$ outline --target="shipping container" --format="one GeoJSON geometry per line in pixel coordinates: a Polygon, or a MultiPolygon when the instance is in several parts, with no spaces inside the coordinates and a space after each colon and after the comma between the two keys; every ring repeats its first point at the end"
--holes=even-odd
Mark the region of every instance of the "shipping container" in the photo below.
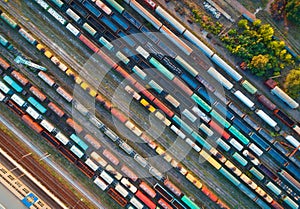
{"type": "Polygon", "coordinates": [[[10,68],[10,64],[4,60],[4,59],[0,57],[0,67],[5,70],[9,69],[10,68]]]}
{"type": "Polygon", "coordinates": [[[96,30],[91,26],[87,23],[84,23],[82,27],[85,31],[87,31],[90,35],[95,36],[97,32],[97,30],[96,30]]]}
{"type": "Polygon", "coordinates": [[[139,67],[135,65],[132,69],[134,73],[138,75],[141,79],[145,80],[145,79],[147,75],[144,71],[142,71],[139,67]]]}
{"type": "Polygon", "coordinates": [[[290,197],[286,196],[282,198],[284,199],[283,200],[290,208],[294,209],[298,209],[299,207],[299,205],[293,201],[290,197]]]}
{"type": "Polygon", "coordinates": [[[257,184],[252,181],[249,177],[244,174],[243,173],[240,177],[240,179],[244,181],[252,190],[255,190],[257,188],[257,184]]]}
{"type": "Polygon", "coordinates": [[[157,93],[161,94],[159,93],[162,93],[163,89],[160,85],[155,82],[155,81],[152,80],[148,82],[148,83],[152,89],[154,89],[157,93]]]}
{"type": "Polygon", "coordinates": [[[107,172],[103,170],[100,174],[100,176],[103,180],[109,184],[111,184],[114,180],[107,172]]]}
{"type": "Polygon", "coordinates": [[[197,107],[195,105],[192,109],[192,111],[206,123],[210,123],[209,122],[211,119],[197,107]]]}
{"type": "Polygon", "coordinates": [[[85,162],[86,165],[95,172],[96,171],[98,170],[99,166],[98,166],[89,158],[87,158],[85,162]]]}
{"type": "Polygon", "coordinates": [[[12,102],[13,101],[20,107],[26,106],[26,102],[19,96],[17,94],[13,94],[11,97],[12,102]]]}
{"type": "Polygon", "coordinates": [[[233,147],[239,151],[241,151],[243,149],[243,145],[242,145],[237,141],[233,138],[232,137],[229,141],[229,142],[233,147]]]}
{"type": "Polygon", "coordinates": [[[136,209],[143,209],[144,205],[134,197],[133,196],[130,200],[130,203],[135,206],[136,209]]]}
{"type": "Polygon", "coordinates": [[[120,173],[113,167],[109,164],[108,164],[105,169],[108,173],[112,175],[113,177],[119,181],[121,180],[123,176],[122,175],[121,173],[120,173]]]}
{"type": "Polygon", "coordinates": [[[26,111],[33,119],[38,120],[42,118],[42,116],[33,108],[29,106],[26,108],[26,111]]]}
{"type": "Polygon", "coordinates": [[[110,43],[107,39],[102,36],[99,38],[99,42],[106,48],[111,51],[114,47],[113,44],[110,43]]]}
{"type": "Polygon", "coordinates": [[[270,182],[266,183],[266,187],[270,189],[275,195],[279,196],[282,192],[278,187],[271,182],[269,181],[270,182]]]}
{"type": "Polygon", "coordinates": [[[187,144],[189,144],[195,151],[199,153],[201,150],[201,148],[195,143],[190,139],[189,138],[185,138],[187,139],[185,140],[187,144]]]}
{"type": "Polygon", "coordinates": [[[254,143],[252,143],[249,145],[249,149],[253,151],[257,156],[261,156],[263,153],[263,151],[257,147],[254,143]]]}
{"type": "Polygon", "coordinates": [[[202,133],[204,133],[209,137],[210,137],[215,133],[203,123],[201,123],[199,127],[200,130],[204,132],[202,133]]]}

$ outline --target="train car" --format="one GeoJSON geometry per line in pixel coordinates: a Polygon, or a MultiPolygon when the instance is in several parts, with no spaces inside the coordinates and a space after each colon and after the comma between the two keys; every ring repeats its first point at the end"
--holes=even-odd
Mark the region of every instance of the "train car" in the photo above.
{"type": "Polygon", "coordinates": [[[275,121],[268,115],[263,111],[258,109],[256,109],[255,112],[260,118],[273,128],[277,131],[279,131],[280,127],[279,129],[277,122],[275,121]]]}
{"type": "Polygon", "coordinates": [[[14,70],[11,72],[11,74],[15,79],[16,77],[16,80],[24,86],[26,86],[29,82],[30,81],[26,78],[20,73],[14,70]]]}
{"type": "Polygon", "coordinates": [[[106,48],[110,51],[114,48],[113,44],[110,43],[107,39],[102,36],[99,38],[99,42],[106,48]]]}
{"type": "Polygon", "coordinates": [[[172,192],[177,196],[179,196],[177,197],[181,196],[182,193],[180,189],[176,186],[169,180],[168,179],[164,181],[164,185],[172,192]]]}
{"type": "Polygon", "coordinates": [[[118,193],[115,189],[111,188],[109,188],[107,192],[108,195],[118,203],[121,207],[125,207],[127,203],[127,200],[118,193]]]}
{"type": "Polygon", "coordinates": [[[276,109],[277,107],[274,103],[269,100],[266,96],[261,94],[262,95],[260,95],[257,97],[258,101],[270,110],[272,111],[276,109]]]}
{"type": "Polygon", "coordinates": [[[198,209],[200,209],[200,207],[199,207],[189,198],[185,195],[181,198],[181,201],[186,204],[189,208],[198,209]]]}
{"type": "MultiPolygon", "coordinates": [[[[172,27],[174,27],[181,35],[186,29],[186,28],[172,16],[161,7],[159,6],[157,6],[155,10],[155,11],[160,17],[169,22],[172,27]]],[[[153,6],[152,9],[154,9],[153,6]]]]}
{"type": "Polygon", "coordinates": [[[248,81],[247,80],[243,80],[241,83],[243,87],[244,88],[251,94],[253,95],[257,93],[257,89],[248,81]]]}
{"type": "Polygon", "coordinates": [[[226,128],[229,128],[231,124],[217,112],[214,110],[213,109],[210,113],[210,114],[212,117],[213,118],[221,125],[226,128]]]}
{"type": "Polygon", "coordinates": [[[80,34],[79,37],[80,40],[89,48],[94,52],[97,53],[99,50],[99,48],[91,41],[85,36],[82,34],[80,34]]]}
{"type": "Polygon", "coordinates": [[[130,202],[135,208],[139,209],[143,209],[144,205],[134,197],[133,196],[130,200],[130,202]]]}
{"type": "Polygon", "coordinates": [[[102,168],[105,168],[107,165],[107,161],[104,160],[100,155],[93,151],[90,156],[91,156],[91,158],[95,160],[102,168]]]}
{"type": "Polygon", "coordinates": [[[33,121],[30,117],[31,116],[26,115],[24,115],[21,117],[24,122],[31,128],[35,131],[35,132],[40,133],[43,131],[43,128],[37,123],[33,121]]]}
{"type": "Polygon", "coordinates": [[[98,170],[99,166],[97,164],[96,166],[96,162],[95,164],[90,158],[87,158],[85,161],[85,163],[90,169],[94,171],[94,172],[98,170]]]}
{"type": "Polygon", "coordinates": [[[73,9],[68,8],[66,11],[66,14],[72,19],[76,22],[79,22],[81,18],[80,17],[77,13],[72,10],[73,9]]]}
{"type": "Polygon", "coordinates": [[[121,170],[124,174],[125,176],[129,178],[133,181],[137,181],[138,180],[138,176],[130,169],[126,166],[124,164],[121,168],[121,170]]]}
{"type": "Polygon", "coordinates": [[[7,70],[11,67],[9,63],[4,60],[4,59],[0,57],[0,67],[5,70],[7,70]]]}
{"type": "Polygon", "coordinates": [[[118,183],[118,184],[115,185],[115,190],[124,197],[127,197],[129,193],[125,188],[118,183]]]}
{"type": "Polygon", "coordinates": [[[296,126],[293,126],[293,130],[299,135],[300,135],[300,127],[298,125],[294,125],[296,126]]]}
{"type": "Polygon", "coordinates": [[[216,54],[214,54],[211,59],[215,64],[216,64],[223,70],[234,80],[237,82],[241,81],[241,80],[243,77],[230,66],[222,59],[216,54]]]}
{"type": "Polygon", "coordinates": [[[249,135],[252,131],[244,122],[236,118],[235,117],[232,121],[234,126],[236,126],[234,127],[240,130],[246,134],[249,135]]]}
{"type": "Polygon", "coordinates": [[[40,120],[42,117],[35,109],[29,106],[26,108],[26,111],[32,118],[36,120],[40,120]]]}
{"type": "Polygon", "coordinates": [[[135,193],[135,196],[139,199],[147,206],[151,209],[155,209],[156,207],[155,203],[153,202],[145,195],[139,190],[135,193]]]}
{"type": "Polygon", "coordinates": [[[210,75],[218,82],[224,87],[228,90],[231,90],[233,88],[233,84],[229,81],[214,68],[212,67],[210,67],[207,71],[209,75],[210,75]]]}
{"type": "Polygon", "coordinates": [[[195,94],[194,93],[191,97],[199,106],[207,112],[210,112],[212,110],[211,106],[210,106],[203,100],[197,95],[195,94]]]}
{"type": "Polygon", "coordinates": [[[193,95],[193,91],[183,82],[176,77],[171,81],[174,83],[184,92],[187,94],[185,95],[191,96],[193,95]]]}
{"type": "Polygon", "coordinates": [[[228,107],[235,113],[240,117],[243,118],[245,115],[246,114],[242,112],[238,106],[237,106],[232,102],[228,104],[228,107]]]}
{"type": "Polygon", "coordinates": [[[4,101],[6,97],[5,96],[5,95],[0,92],[0,102],[4,101]]]}
{"type": "Polygon", "coordinates": [[[257,184],[252,181],[251,179],[244,174],[243,173],[240,177],[240,179],[244,181],[252,190],[255,190],[257,188],[257,184]]]}
{"type": "Polygon", "coordinates": [[[170,80],[173,80],[175,76],[174,75],[173,73],[172,73],[166,68],[156,59],[153,57],[151,57],[149,61],[150,63],[151,64],[161,73],[167,78],[170,80]]]}
{"type": "Polygon", "coordinates": [[[293,201],[290,197],[286,196],[285,196],[282,198],[285,203],[291,208],[294,209],[298,209],[299,207],[299,205],[293,201]]]}
{"type": "Polygon", "coordinates": [[[159,184],[157,182],[154,186],[154,189],[163,197],[170,202],[173,198],[174,197],[159,184]]]}
{"type": "Polygon", "coordinates": [[[93,1],[98,7],[108,15],[111,15],[112,14],[112,10],[101,1],[99,0],[95,0],[97,1],[93,1]]]}
{"type": "Polygon", "coordinates": [[[255,105],[248,97],[244,95],[241,91],[238,90],[233,93],[242,103],[243,103],[249,108],[252,110],[256,109],[255,108],[255,105]]]}
{"type": "Polygon", "coordinates": [[[56,92],[62,96],[66,101],[71,102],[73,100],[73,96],[70,95],[66,90],[61,87],[58,87],[56,90],[56,92]]]}
{"type": "Polygon", "coordinates": [[[199,129],[209,137],[210,137],[215,133],[203,123],[201,123],[199,127],[199,129]]]}
{"type": "Polygon", "coordinates": [[[236,186],[240,185],[241,183],[238,179],[231,174],[225,169],[223,167],[218,171],[226,178],[236,186]]]}
{"type": "Polygon", "coordinates": [[[63,145],[67,145],[68,144],[70,140],[63,134],[59,131],[55,136],[55,138],[59,140],[63,145]]]}
{"type": "Polygon", "coordinates": [[[289,174],[289,173],[282,169],[281,168],[278,172],[278,174],[292,186],[297,190],[300,191],[300,185],[299,181],[298,181],[289,174]]]}
{"type": "Polygon", "coordinates": [[[254,152],[257,156],[261,156],[263,153],[263,151],[257,147],[254,143],[250,143],[249,148],[249,149],[253,151],[253,154],[254,152]]]}
{"type": "Polygon", "coordinates": [[[234,158],[234,159],[244,167],[248,164],[248,161],[239,154],[236,152],[231,156],[234,158]]]}
{"type": "Polygon", "coordinates": [[[208,57],[210,57],[215,53],[201,41],[193,34],[190,31],[186,30],[183,34],[183,35],[186,39],[194,44],[199,49],[208,57]]]}
{"type": "Polygon", "coordinates": [[[37,110],[43,114],[46,113],[47,109],[42,105],[35,99],[32,97],[30,97],[26,100],[31,104],[37,109],[39,109],[37,110]]]}
{"type": "Polygon", "coordinates": [[[70,148],[70,151],[75,154],[78,158],[82,158],[84,155],[84,154],[79,148],[74,145],[70,148]]]}
{"type": "Polygon", "coordinates": [[[101,144],[96,140],[98,139],[96,139],[92,136],[90,134],[86,134],[84,137],[85,140],[92,145],[95,149],[99,149],[101,146],[101,144]]]}
{"type": "Polygon", "coordinates": [[[283,123],[290,127],[293,127],[295,125],[295,121],[294,121],[287,115],[282,111],[280,109],[276,109],[275,111],[274,109],[274,113],[276,117],[280,119],[283,123]]]}
{"type": "Polygon", "coordinates": [[[158,200],[158,204],[164,209],[173,209],[173,207],[171,205],[161,198],[158,200]]]}
{"type": "Polygon", "coordinates": [[[299,107],[299,104],[294,100],[290,97],[282,90],[277,86],[275,87],[271,90],[271,93],[275,95],[281,99],[281,100],[287,104],[293,109],[295,109],[299,107]]]}
{"type": "Polygon", "coordinates": [[[268,188],[277,196],[279,196],[282,192],[277,186],[270,181],[269,182],[265,184],[267,188],[268,188]]]}
{"type": "Polygon", "coordinates": [[[5,94],[12,94],[13,92],[10,88],[5,85],[1,80],[0,82],[0,90],[5,94]]]}
{"type": "Polygon", "coordinates": [[[82,3],[85,8],[92,14],[98,18],[100,17],[102,13],[95,7],[90,2],[86,1],[85,1],[82,3]]]}
{"type": "Polygon", "coordinates": [[[113,131],[109,129],[105,129],[104,134],[110,139],[115,142],[116,141],[120,138],[113,132],[113,131]]]}
{"type": "Polygon", "coordinates": [[[112,154],[109,150],[106,149],[103,151],[103,155],[110,161],[115,165],[118,165],[120,161],[119,160],[116,156],[112,154]]]}
{"type": "Polygon", "coordinates": [[[121,177],[123,177],[121,173],[120,173],[113,167],[109,164],[105,167],[105,170],[110,174],[116,179],[119,181],[123,178],[121,177]]]}
{"type": "Polygon", "coordinates": [[[57,105],[52,102],[49,102],[47,106],[48,106],[50,110],[51,110],[57,115],[60,117],[64,116],[64,114],[65,114],[63,110],[60,109],[57,105]]]}
{"type": "Polygon", "coordinates": [[[100,177],[97,177],[94,181],[95,184],[103,191],[104,191],[108,188],[108,184],[103,181],[100,177]]]}
{"type": "MultiPolygon", "coordinates": [[[[1,35],[0,36],[0,44],[5,47],[8,47],[9,44],[8,40],[1,35]]],[[[3,59],[1,58],[0,58],[1,61],[3,59]]],[[[0,64],[1,66],[1,62],[0,60],[0,64]]]]}
{"type": "Polygon", "coordinates": [[[258,166],[261,171],[267,176],[273,180],[276,181],[280,178],[276,175],[268,168],[264,165],[262,164],[261,164],[258,166]]]}
{"type": "Polygon", "coordinates": [[[31,35],[26,31],[25,30],[21,28],[18,32],[19,32],[20,35],[24,38],[26,38],[24,39],[30,43],[30,44],[35,45],[37,44],[37,40],[31,35]]]}
{"type": "Polygon", "coordinates": [[[141,5],[137,2],[135,0],[131,0],[130,2],[130,6],[143,17],[155,28],[158,30],[163,26],[162,23],[149,12],[141,5]]]}
{"type": "Polygon", "coordinates": [[[23,107],[24,106],[25,107],[26,106],[26,102],[19,96],[17,94],[13,94],[11,97],[11,100],[15,102],[19,107],[23,107]]]}
{"type": "Polygon", "coordinates": [[[8,25],[14,29],[17,28],[18,24],[11,18],[5,13],[3,11],[0,16],[2,20],[3,20],[8,24],[10,24],[8,25]]]}
{"type": "Polygon", "coordinates": [[[153,199],[156,195],[155,189],[154,191],[149,185],[148,187],[148,184],[143,181],[139,184],[139,186],[144,192],[145,192],[153,199]]]}
{"type": "Polygon", "coordinates": [[[235,166],[231,161],[227,160],[225,163],[225,166],[231,170],[232,172],[238,176],[241,176],[242,175],[242,171],[235,166]]]}
{"type": "Polygon", "coordinates": [[[15,91],[19,93],[23,91],[23,88],[13,80],[10,76],[6,75],[3,77],[3,80],[12,87],[15,91]]]}
{"type": "Polygon", "coordinates": [[[147,75],[144,71],[141,70],[138,66],[134,66],[132,69],[132,71],[142,79],[145,80],[145,79],[147,75]]]}
{"type": "Polygon", "coordinates": [[[66,26],[66,27],[73,35],[77,37],[80,33],[80,32],[75,26],[70,23],[69,22],[66,26]]]}
{"type": "Polygon", "coordinates": [[[238,141],[233,138],[232,137],[229,141],[229,142],[236,150],[241,151],[243,149],[243,145],[241,145],[238,141]]]}
{"type": "Polygon", "coordinates": [[[51,7],[47,10],[48,12],[48,13],[52,15],[57,21],[63,25],[65,25],[67,23],[66,19],[61,16],[61,15],[52,8],[51,7]]]}
{"type": "Polygon", "coordinates": [[[186,179],[190,181],[190,182],[196,186],[196,188],[201,189],[203,185],[202,184],[195,176],[190,173],[189,172],[186,176],[186,179]]]}
{"type": "Polygon", "coordinates": [[[129,189],[129,191],[131,191],[134,195],[137,191],[137,188],[132,184],[131,184],[127,178],[122,178],[121,182],[125,187],[129,189]]]}
{"type": "Polygon", "coordinates": [[[66,121],[67,124],[73,129],[74,129],[77,134],[81,133],[83,130],[83,128],[76,122],[72,119],[70,118],[69,117],[66,121]]]}
{"type": "Polygon", "coordinates": [[[249,172],[253,174],[253,176],[254,176],[259,180],[261,181],[262,180],[265,178],[263,174],[254,167],[253,167],[248,171],[251,171],[249,172]]]}
{"type": "Polygon", "coordinates": [[[230,150],[230,146],[220,138],[216,140],[216,142],[218,145],[219,146],[225,151],[228,152],[230,150]]]}
{"type": "Polygon", "coordinates": [[[88,149],[88,145],[79,137],[75,134],[71,134],[70,138],[85,151],[88,149]]]}
{"type": "Polygon", "coordinates": [[[46,130],[50,133],[51,133],[55,130],[55,126],[51,123],[45,119],[43,119],[40,123],[41,126],[45,128],[45,130],[46,130]]]}
{"type": "Polygon", "coordinates": [[[42,101],[42,102],[46,100],[47,96],[46,98],[45,94],[42,93],[37,87],[33,86],[32,85],[29,89],[30,92],[37,98],[41,101],[42,101]]]}
{"type": "Polygon", "coordinates": [[[260,127],[257,122],[256,122],[247,115],[246,114],[243,118],[244,121],[251,127],[255,130],[257,131],[261,128],[260,127]]]}
{"type": "Polygon", "coordinates": [[[87,23],[84,23],[82,27],[84,30],[88,32],[91,36],[95,36],[97,32],[97,30],[92,27],[92,26],[87,23]]]}
{"type": "Polygon", "coordinates": [[[213,129],[224,138],[224,139],[229,140],[229,139],[231,136],[228,132],[224,130],[225,129],[217,124],[217,123],[212,120],[210,121],[209,122],[209,126],[213,129]]]}

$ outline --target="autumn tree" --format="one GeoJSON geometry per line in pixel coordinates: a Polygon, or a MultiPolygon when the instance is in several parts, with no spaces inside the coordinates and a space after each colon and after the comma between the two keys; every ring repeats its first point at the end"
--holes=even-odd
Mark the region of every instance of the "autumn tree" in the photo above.
{"type": "Polygon", "coordinates": [[[296,98],[300,96],[300,68],[291,70],[290,71],[285,80],[284,84],[284,88],[285,90],[291,97],[296,98]]]}
{"type": "Polygon", "coordinates": [[[264,55],[260,54],[261,55],[253,56],[253,57],[250,63],[249,68],[252,72],[253,73],[257,75],[257,76],[261,76],[265,75],[267,69],[269,69],[273,66],[270,66],[269,59],[268,55],[264,55]]]}
{"type": "Polygon", "coordinates": [[[249,30],[250,27],[248,25],[248,20],[244,19],[242,19],[238,22],[238,26],[239,28],[249,30]]]}
{"type": "Polygon", "coordinates": [[[274,29],[268,24],[263,24],[263,26],[262,24],[258,30],[258,32],[264,40],[264,41],[268,41],[272,40],[272,38],[274,34],[274,29]]]}

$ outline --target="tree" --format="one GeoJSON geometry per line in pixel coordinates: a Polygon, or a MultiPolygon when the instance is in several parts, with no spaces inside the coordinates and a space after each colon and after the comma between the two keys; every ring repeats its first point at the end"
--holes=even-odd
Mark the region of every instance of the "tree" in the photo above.
{"type": "Polygon", "coordinates": [[[261,26],[258,31],[258,32],[262,37],[265,40],[263,41],[268,41],[272,40],[272,38],[274,34],[274,29],[268,24],[263,24],[265,25],[261,25],[261,26]]]}
{"type": "Polygon", "coordinates": [[[244,19],[242,19],[238,22],[238,26],[239,28],[248,30],[250,27],[248,25],[248,20],[244,19]]]}
{"type": "Polygon", "coordinates": [[[299,0],[289,0],[286,6],[286,10],[287,18],[291,21],[297,24],[300,24],[300,4],[299,0]]]}
{"type": "Polygon", "coordinates": [[[271,67],[268,65],[269,61],[269,59],[268,55],[264,55],[260,54],[261,55],[253,56],[253,57],[250,64],[250,68],[252,72],[258,76],[262,76],[265,75],[267,69],[271,67]]]}
{"type": "Polygon", "coordinates": [[[284,83],[284,88],[285,90],[291,97],[296,98],[300,96],[300,68],[296,69],[294,69],[290,70],[289,74],[287,76],[284,83]]]}

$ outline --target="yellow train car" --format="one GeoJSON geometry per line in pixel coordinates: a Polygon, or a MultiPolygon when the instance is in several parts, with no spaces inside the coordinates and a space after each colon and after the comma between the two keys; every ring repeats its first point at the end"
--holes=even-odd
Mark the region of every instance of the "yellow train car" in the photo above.
{"type": "Polygon", "coordinates": [[[222,167],[221,164],[217,162],[214,158],[212,158],[210,154],[209,154],[203,150],[201,150],[200,153],[201,156],[206,160],[214,167],[218,170],[222,167]]]}
{"type": "Polygon", "coordinates": [[[192,183],[199,189],[203,188],[202,187],[202,183],[196,178],[191,174],[189,172],[186,176],[187,179],[192,183]]]}
{"type": "Polygon", "coordinates": [[[36,48],[40,51],[46,50],[46,49],[45,45],[39,43],[39,44],[36,45],[36,48]]]}
{"type": "Polygon", "coordinates": [[[150,103],[149,105],[149,101],[148,103],[145,99],[141,99],[140,103],[147,108],[150,112],[154,112],[156,110],[150,103]]]}
{"type": "Polygon", "coordinates": [[[46,50],[44,53],[45,56],[50,59],[53,55],[50,51],[46,50]]]}

